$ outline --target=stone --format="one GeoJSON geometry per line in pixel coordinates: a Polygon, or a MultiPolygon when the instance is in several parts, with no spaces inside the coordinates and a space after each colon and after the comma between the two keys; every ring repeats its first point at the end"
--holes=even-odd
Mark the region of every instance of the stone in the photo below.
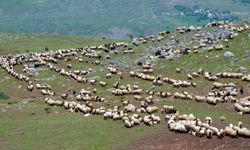
{"type": "Polygon", "coordinates": [[[238,68],[239,72],[244,73],[248,72],[246,71],[248,70],[244,67],[240,67],[238,68]]]}
{"type": "Polygon", "coordinates": [[[234,54],[232,52],[228,51],[224,53],[224,57],[227,58],[233,58],[234,56],[234,54]]]}

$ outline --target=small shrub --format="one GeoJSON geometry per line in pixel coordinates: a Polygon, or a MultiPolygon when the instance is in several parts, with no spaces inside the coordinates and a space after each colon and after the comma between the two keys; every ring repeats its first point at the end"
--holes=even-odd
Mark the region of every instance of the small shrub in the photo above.
{"type": "Polygon", "coordinates": [[[43,109],[47,112],[45,113],[51,113],[52,112],[52,108],[47,107],[48,108],[43,109]]]}
{"type": "Polygon", "coordinates": [[[9,96],[4,93],[0,91],[0,99],[5,99],[3,100],[8,99],[9,99],[9,96]]]}

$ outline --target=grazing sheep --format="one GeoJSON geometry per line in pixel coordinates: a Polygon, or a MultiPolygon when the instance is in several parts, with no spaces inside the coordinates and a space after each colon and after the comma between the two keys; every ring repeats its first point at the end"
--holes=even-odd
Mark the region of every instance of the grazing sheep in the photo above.
{"type": "Polygon", "coordinates": [[[105,87],[107,86],[107,83],[102,81],[101,82],[100,80],[99,85],[105,87]]]}
{"type": "Polygon", "coordinates": [[[151,113],[149,114],[157,112],[159,109],[158,107],[154,106],[148,106],[146,109],[147,113],[151,113]]]}
{"type": "Polygon", "coordinates": [[[33,83],[32,85],[31,83],[28,87],[27,85],[27,90],[31,92],[33,91],[34,87],[33,83]]]}
{"type": "Polygon", "coordinates": [[[176,68],[176,72],[179,73],[181,73],[182,69],[180,68],[176,68]]]}
{"type": "Polygon", "coordinates": [[[67,99],[68,95],[69,94],[61,94],[61,98],[65,100],[67,99]]]}
{"type": "Polygon", "coordinates": [[[220,119],[220,121],[224,122],[226,118],[223,116],[221,116],[220,119]]]}

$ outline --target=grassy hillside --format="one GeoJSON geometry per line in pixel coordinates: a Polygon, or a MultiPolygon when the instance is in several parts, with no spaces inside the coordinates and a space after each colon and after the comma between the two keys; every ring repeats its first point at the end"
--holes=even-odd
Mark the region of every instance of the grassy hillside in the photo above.
{"type": "Polygon", "coordinates": [[[112,40],[92,37],[87,37],[67,36],[55,36],[41,35],[21,34],[0,33],[0,54],[19,53],[25,52],[44,51],[44,50],[46,46],[51,50],[55,50],[67,48],[72,48],[88,46],[96,45],[100,45],[106,43],[112,42],[112,40]]]}
{"type": "MultiPolygon", "coordinates": [[[[1,110],[0,115],[0,145],[1,149],[70,149],[101,150],[120,149],[130,144],[134,141],[152,133],[163,134],[169,134],[164,121],[159,125],[152,127],[148,127],[143,125],[130,129],[126,129],[120,121],[105,120],[101,117],[96,116],[84,117],[78,113],[70,113],[61,108],[48,106],[43,103],[37,93],[30,93],[24,88],[25,84],[17,81],[10,77],[4,70],[0,69],[0,74],[2,78],[0,80],[0,91],[11,98],[7,99],[0,99],[0,106],[1,110]],[[27,100],[34,101],[26,103],[27,100]]],[[[158,62],[155,73],[176,78],[181,80],[186,79],[186,74],[196,70],[201,67],[213,73],[223,70],[236,72],[239,66],[244,66],[249,74],[250,61],[242,61],[245,56],[245,51],[250,49],[249,38],[249,31],[242,34],[232,41],[226,43],[229,47],[222,51],[205,52],[183,56],[178,59],[169,62],[163,61],[158,62]],[[238,61],[233,62],[223,57],[224,51],[230,51],[234,53],[235,57],[238,61]],[[175,74],[176,67],[182,67],[185,71],[180,74],[175,74]]],[[[23,52],[27,50],[43,50],[45,43],[49,48],[53,49],[82,46],[83,45],[102,44],[111,40],[105,40],[92,38],[78,37],[42,36],[7,34],[0,35],[0,42],[1,53],[23,52]]],[[[155,104],[160,106],[165,105],[174,105],[182,113],[192,113],[196,116],[202,118],[207,116],[211,116],[216,124],[223,126],[229,123],[236,123],[240,121],[244,122],[244,126],[249,127],[249,115],[239,116],[232,108],[231,103],[219,104],[216,106],[212,106],[205,103],[198,103],[194,101],[188,101],[169,99],[164,99],[155,104]],[[226,117],[226,121],[220,124],[219,119],[222,115],[226,117]]],[[[32,77],[31,80],[40,79],[44,79],[53,77],[53,80],[40,80],[51,85],[56,92],[59,93],[66,91],[68,87],[73,87],[78,89],[90,87],[89,85],[76,83],[51,71],[44,71],[37,77],[32,77]]],[[[95,68],[95,72],[85,77],[98,76],[100,80],[108,82],[108,89],[120,77],[114,74],[110,81],[105,78],[106,71],[101,70],[104,66],[95,66],[91,64],[82,64],[73,60],[71,62],[73,69],[86,69],[90,67],[95,68]]],[[[208,91],[212,83],[207,81],[202,78],[193,79],[198,84],[198,88],[175,89],[171,86],[166,84],[160,87],[154,87],[156,92],[160,91],[163,89],[169,92],[186,90],[193,93],[202,94],[208,91]]],[[[126,59],[120,54],[110,56],[112,61],[118,60],[126,64],[131,64],[146,48],[164,44],[167,40],[157,43],[150,42],[142,47],[133,47],[136,52],[126,59]]],[[[107,107],[118,105],[126,97],[117,97],[111,96],[110,91],[106,90],[102,87],[90,86],[98,89],[98,95],[107,97],[111,100],[103,104],[107,107]]],[[[142,88],[149,89],[153,85],[149,82],[131,78],[126,76],[121,82],[122,86],[129,83],[138,82],[142,88]]],[[[66,68],[66,63],[60,60],[57,65],[66,68]]],[[[247,86],[238,80],[234,81],[237,85],[246,87],[247,86]]],[[[232,82],[232,79],[220,79],[220,82],[232,82]]],[[[22,66],[17,66],[16,68],[19,72],[22,66]]],[[[101,59],[105,63],[109,60],[101,59]]],[[[85,58],[88,60],[94,60],[85,58]]]]}
{"type": "Polygon", "coordinates": [[[218,12],[229,11],[234,16],[241,17],[239,18],[249,17],[249,11],[250,6],[247,1],[233,0],[225,0],[221,1],[213,0],[205,0],[201,1],[193,0],[156,0],[152,1],[138,0],[127,0],[126,3],[122,0],[86,0],[82,1],[74,0],[21,0],[11,0],[13,1],[2,0],[0,3],[0,32],[27,33],[67,34],[72,35],[103,35],[115,38],[124,38],[128,34],[146,34],[161,30],[172,29],[177,26],[184,25],[202,24],[213,19],[209,19],[206,15],[202,17],[193,15],[183,16],[177,15],[183,11],[178,11],[174,6],[179,5],[190,8],[194,6],[204,9],[218,10],[218,12]]]}

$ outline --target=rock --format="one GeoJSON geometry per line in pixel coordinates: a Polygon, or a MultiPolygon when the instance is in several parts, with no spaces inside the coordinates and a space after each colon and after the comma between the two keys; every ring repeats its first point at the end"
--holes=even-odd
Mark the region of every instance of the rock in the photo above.
{"type": "Polygon", "coordinates": [[[233,58],[234,56],[234,54],[232,52],[228,51],[224,53],[224,57],[227,58],[233,58]]]}
{"type": "Polygon", "coordinates": [[[245,56],[250,56],[250,50],[245,50],[244,52],[245,56]]]}
{"type": "Polygon", "coordinates": [[[235,87],[227,87],[226,90],[227,92],[231,92],[230,93],[235,91],[236,90],[235,87]]]}
{"type": "Polygon", "coordinates": [[[248,70],[244,67],[240,67],[239,66],[238,71],[242,73],[246,73],[247,71],[248,70]]]}
{"type": "Polygon", "coordinates": [[[248,35],[248,38],[250,38],[250,32],[248,35]]]}

